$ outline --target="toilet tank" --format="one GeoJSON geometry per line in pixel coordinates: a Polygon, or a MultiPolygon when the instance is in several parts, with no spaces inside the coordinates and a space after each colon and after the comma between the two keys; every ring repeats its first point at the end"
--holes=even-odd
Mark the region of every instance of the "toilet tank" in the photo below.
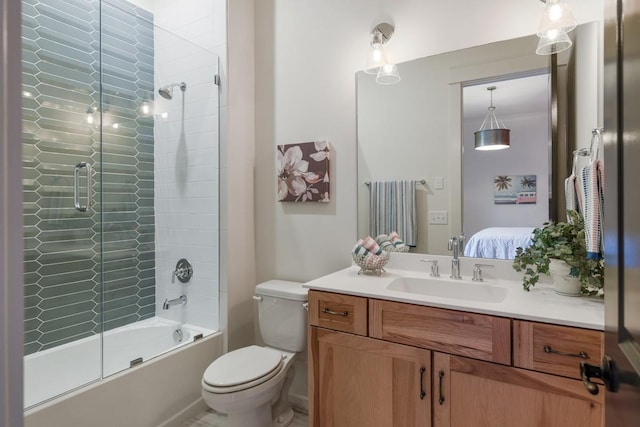
{"type": "Polygon", "coordinates": [[[258,285],[255,292],[258,299],[258,319],[260,333],[265,345],[292,352],[300,352],[306,348],[307,328],[307,311],[304,306],[308,299],[308,290],[302,287],[302,283],[279,280],[272,280],[258,285]]]}

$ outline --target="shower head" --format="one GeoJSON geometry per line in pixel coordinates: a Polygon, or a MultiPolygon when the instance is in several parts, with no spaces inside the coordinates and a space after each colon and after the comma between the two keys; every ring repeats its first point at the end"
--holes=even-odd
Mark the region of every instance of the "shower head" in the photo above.
{"type": "Polygon", "coordinates": [[[177,86],[179,87],[182,92],[185,92],[187,86],[185,82],[180,82],[182,83],[174,83],[164,86],[158,90],[158,93],[164,98],[170,101],[173,97],[173,88],[177,86]]]}

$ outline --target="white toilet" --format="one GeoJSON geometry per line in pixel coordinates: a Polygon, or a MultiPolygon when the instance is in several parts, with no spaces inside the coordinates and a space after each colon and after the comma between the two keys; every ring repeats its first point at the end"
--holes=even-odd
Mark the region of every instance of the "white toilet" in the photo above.
{"type": "Polygon", "coordinates": [[[265,347],[253,345],[229,352],[214,361],[206,370],[202,379],[202,396],[207,405],[218,412],[227,414],[228,427],[287,427],[293,419],[293,412],[288,400],[288,393],[295,374],[292,363],[296,352],[306,349],[307,313],[305,306],[307,301],[307,289],[303,288],[301,283],[277,280],[271,280],[257,286],[254,298],[258,300],[259,328],[265,347]]]}

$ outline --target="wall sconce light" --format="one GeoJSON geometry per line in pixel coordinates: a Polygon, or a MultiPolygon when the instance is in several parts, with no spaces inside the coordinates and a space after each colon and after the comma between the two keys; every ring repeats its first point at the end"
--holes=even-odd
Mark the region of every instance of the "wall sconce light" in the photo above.
{"type": "Polygon", "coordinates": [[[571,47],[572,43],[568,35],[568,33],[576,27],[577,23],[570,7],[565,0],[539,0],[546,4],[537,34],[540,39],[536,51],[537,55],[547,55],[561,52],[571,47]]]}
{"type": "Polygon", "coordinates": [[[388,61],[387,57],[384,51],[384,46],[390,39],[394,32],[394,28],[391,24],[385,23],[380,23],[374,27],[370,35],[370,47],[364,67],[364,72],[368,74],[375,74],[377,83],[384,85],[398,83],[401,79],[396,65],[388,61]]]}
{"type": "Polygon", "coordinates": [[[487,88],[491,95],[491,100],[488,112],[479,130],[474,133],[475,139],[475,149],[484,151],[505,149],[510,147],[510,129],[507,129],[502,121],[498,119],[495,113],[495,109],[492,96],[496,86],[491,86],[487,88]]]}

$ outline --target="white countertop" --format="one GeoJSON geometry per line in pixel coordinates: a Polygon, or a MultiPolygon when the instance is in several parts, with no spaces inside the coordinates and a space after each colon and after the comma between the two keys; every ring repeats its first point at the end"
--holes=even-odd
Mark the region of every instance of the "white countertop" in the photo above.
{"type": "Polygon", "coordinates": [[[522,288],[521,275],[511,269],[511,261],[492,260],[469,258],[461,258],[462,280],[449,279],[448,265],[450,257],[409,254],[393,254],[394,263],[390,261],[384,272],[379,276],[372,274],[358,274],[359,267],[353,266],[307,282],[303,286],[310,289],[437,307],[561,325],[578,327],[597,330],[604,330],[604,304],[601,298],[563,296],[556,294],[549,283],[539,283],[528,292],[522,288]],[[419,262],[422,258],[439,259],[441,279],[451,281],[451,287],[458,283],[472,283],[474,287],[487,285],[503,287],[507,290],[506,296],[502,302],[488,302],[410,293],[385,289],[393,280],[402,277],[412,277],[429,279],[428,265],[419,262]],[[469,277],[475,262],[493,264],[495,268],[483,269],[485,282],[472,282],[469,277]]]}

